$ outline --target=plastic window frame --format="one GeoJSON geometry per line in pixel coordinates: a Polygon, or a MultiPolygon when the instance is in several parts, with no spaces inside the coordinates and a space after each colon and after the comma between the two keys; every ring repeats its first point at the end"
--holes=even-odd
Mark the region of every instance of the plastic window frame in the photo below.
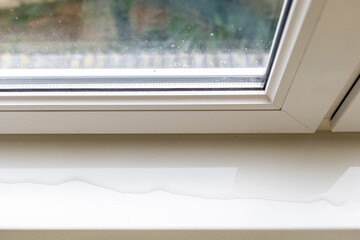
{"type": "MultiPolygon", "coordinates": [[[[319,37],[326,39],[336,33],[326,31],[330,23],[329,13],[335,11],[336,3],[326,0],[293,0],[273,67],[270,73],[266,89],[255,91],[227,91],[127,92],[1,92],[0,97],[0,121],[4,124],[0,125],[0,133],[7,134],[23,134],[108,133],[254,133],[293,132],[314,132],[323,118],[324,107],[327,103],[322,102],[310,104],[306,101],[302,101],[303,97],[314,100],[318,98],[318,93],[310,91],[303,96],[299,96],[305,88],[309,88],[308,80],[303,81],[304,75],[312,73],[317,67],[312,64],[307,55],[311,55],[311,50],[321,48],[319,37]],[[308,113],[298,116],[305,108],[309,108],[308,113]]],[[[323,97],[330,105],[338,92],[337,86],[331,86],[323,97]]],[[[321,78],[311,79],[316,84],[325,84],[329,79],[321,78]]],[[[324,54],[318,57],[326,61],[328,55],[324,54]]],[[[349,79],[343,79],[339,84],[344,84],[349,79]]],[[[352,4],[356,4],[356,0],[352,0],[352,4]]]]}

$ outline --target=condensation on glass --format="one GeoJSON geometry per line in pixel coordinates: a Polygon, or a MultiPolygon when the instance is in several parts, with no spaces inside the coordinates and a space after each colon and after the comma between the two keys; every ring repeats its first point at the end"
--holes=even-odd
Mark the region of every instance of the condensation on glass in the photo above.
{"type": "Polygon", "coordinates": [[[285,11],[285,5],[290,4],[283,0],[110,0],[0,0],[0,85],[2,90],[50,88],[57,89],[114,88],[118,89],[149,88],[191,89],[195,88],[214,89],[224,88],[259,89],[264,87],[270,60],[274,54],[274,40],[280,36],[279,26],[285,11]]]}

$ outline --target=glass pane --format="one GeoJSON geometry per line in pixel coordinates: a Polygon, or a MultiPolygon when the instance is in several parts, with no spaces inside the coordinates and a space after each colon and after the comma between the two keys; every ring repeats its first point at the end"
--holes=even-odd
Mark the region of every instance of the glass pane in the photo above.
{"type": "Polygon", "coordinates": [[[188,83],[207,83],[224,84],[228,83],[232,86],[242,86],[247,83],[248,88],[260,88],[264,86],[266,69],[269,61],[276,31],[283,6],[284,0],[131,0],[1,0],[0,5],[0,68],[8,70],[21,69],[25,71],[1,71],[1,82],[3,90],[13,84],[85,84],[115,84],[164,83],[183,84],[186,88],[188,83]],[[73,69],[65,74],[62,69],[73,69]],[[44,71],[56,69],[61,71],[44,71]]]}

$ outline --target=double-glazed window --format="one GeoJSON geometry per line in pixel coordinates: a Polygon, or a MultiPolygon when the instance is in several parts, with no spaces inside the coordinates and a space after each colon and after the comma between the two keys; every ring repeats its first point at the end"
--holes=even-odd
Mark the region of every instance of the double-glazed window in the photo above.
{"type": "Polygon", "coordinates": [[[315,132],[322,120],[337,106],[359,73],[359,0],[338,1],[332,0],[133,0],[2,0],[0,7],[0,133],[204,133],[315,132]]]}
{"type": "Polygon", "coordinates": [[[0,90],[5,91],[19,91],[48,90],[55,91],[114,90],[118,91],[185,90],[263,90],[270,72],[291,2],[282,0],[261,0],[257,1],[241,0],[65,0],[5,0],[0,2],[0,66],[1,70],[0,90]]]}

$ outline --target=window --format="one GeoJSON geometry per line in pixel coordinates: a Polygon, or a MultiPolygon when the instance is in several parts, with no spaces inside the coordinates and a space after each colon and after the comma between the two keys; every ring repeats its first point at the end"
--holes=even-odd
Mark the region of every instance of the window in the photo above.
{"type": "Polygon", "coordinates": [[[55,90],[59,91],[110,90],[124,91],[183,90],[263,90],[272,65],[291,1],[277,0],[272,1],[218,0],[183,1],[167,0],[112,0],[108,1],[92,0],[77,0],[51,1],[37,0],[32,2],[12,1],[5,1],[0,9],[0,40],[1,68],[9,70],[3,72],[3,79],[0,86],[3,91],[55,90]]]}
{"type": "MultiPolygon", "coordinates": [[[[358,8],[358,2],[350,0],[345,6],[335,1],[319,0],[270,1],[264,0],[256,3],[270,3],[271,21],[263,21],[263,26],[270,26],[260,48],[251,48],[254,61],[245,68],[241,64],[221,66],[220,62],[229,63],[221,57],[225,48],[218,44],[229,44],[232,55],[240,42],[233,36],[227,41],[220,41],[226,34],[220,35],[221,29],[223,19],[210,10],[208,24],[214,27],[207,32],[209,39],[199,37],[190,43],[202,43],[209,51],[199,52],[200,46],[192,46],[179,35],[175,46],[169,39],[177,35],[169,30],[169,25],[161,27],[160,20],[146,21],[146,27],[142,28],[134,23],[130,40],[122,40],[130,51],[139,51],[136,57],[141,59],[160,46],[166,46],[162,53],[171,54],[170,61],[156,61],[168,63],[170,67],[154,68],[142,66],[128,68],[106,69],[103,63],[114,61],[106,59],[102,51],[104,42],[100,42],[100,54],[97,47],[86,62],[81,54],[89,50],[81,51],[79,43],[70,40],[57,46],[58,50],[67,52],[71,50],[74,54],[60,55],[60,59],[70,56],[70,61],[45,61],[51,68],[37,68],[33,59],[42,58],[41,49],[50,46],[44,41],[18,41],[10,51],[20,51],[27,44],[34,55],[32,61],[19,55],[15,65],[11,65],[14,53],[3,52],[2,57],[8,65],[0,71],[2,90],[0,96],[0,133],[228,133],[251,132],[314,132],[337,96],[352,81],[350,77],[356,69],[353,62],[359,57],[354,50],[358,48],[357,37],[343,38],[357,33],[358,15],[352,11],[358,8]],[[192,55],[205,54],[218,57],[212,66],[191,67],[186,50],[192,55]],[[140,40],[134,43],[134,37],[137,33],[140,40]],[[93,64],[101,63],[96,69],[93,64]],[[185,62],[180,61],[185,54],[185,62]],[[89,66],[80,68],[81,64],[89,66]]],[[[191,3],[174,8],[175,1],[148,1],[150,5],[143,5],[140,0],[134,2],[135,10],[123,11],[137,20],[136,13],[140,9],[151,16],[156,12],[170,21],[167,11],[175,11],[174,18],[178,18],[191,5],[190,11],[201,12],[205,4],[191,3]]],[[[75,5],[69,8],[66,1],[50,1],[40,7],[55,9],[59,12],[64,8],[70,9],[68,19],[74,19],[81,6],[81,12],[85,14],[87,9],[96,8],[96,1],[70,1],[75,5]]],[[[16,20],[16,11],[25,7],[12,0],[13,5],[5,14],[1,14],[2,21],[12,19],[15,26],[19,20],[24,21],[18,26],[19,36],[26,36],[29,16],[16,20]]],[[[38,3],[24,6],[30,10],[27,14],[35,14],[35,26],[41,22],[56,19],[62,23],[58,16],[38,16],[38,3]]],[[[242,3],[248,3],[246,11],[257,11],[252,1],[209,1],[205,3],[221,3],[225,5],[216,9],[236,10],[224,3],[231,3],[238,7],[242,3]]],[[[130,53],[118,51],[115,43],[115,58],[129,57],[130,53]]],[[[108,9],[110,16],[120,8],[102,5],[101,9],[108,9]]],[[[118,20],[117,24],[125,24],[131,17],[118,20]]],[[[61,35],[65,30],[57,29],[54,39],[61,35]]],[[[156,53],[148,65],[155,66],[156,53]]],[[[95,19],[93,25],[102,21],[95,19]]],[[[104,30],[99,28],[99,35],[104,30]]],[[[183,29],[177,25],[176,30],[183,29]]],[[[252,43],[256,45],[256,38],[252,43]]]]}

